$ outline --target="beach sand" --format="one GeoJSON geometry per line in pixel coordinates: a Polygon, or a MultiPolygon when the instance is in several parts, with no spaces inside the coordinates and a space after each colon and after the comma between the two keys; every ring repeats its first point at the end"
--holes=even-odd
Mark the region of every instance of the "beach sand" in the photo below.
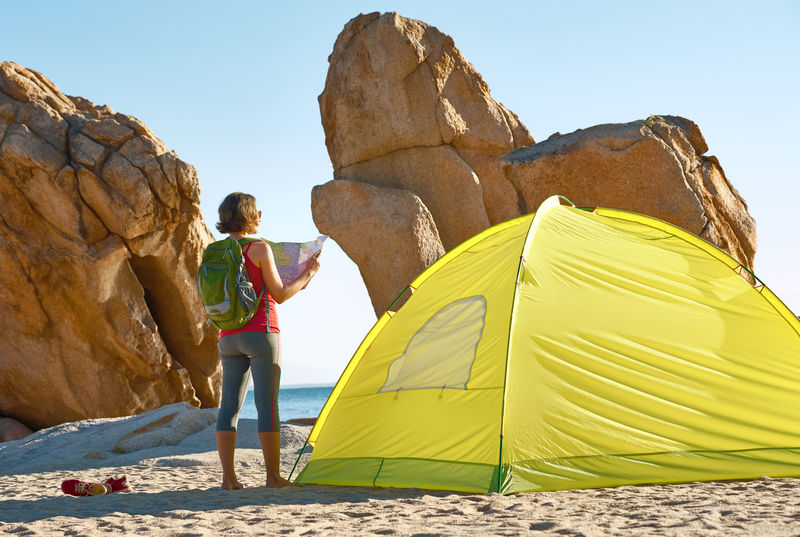
{"type": "MultiPolygon", "coordinates": [[[[742,482],[719,482],[517,494],[511,496],[403,489],[303,486],[275,490],[263,488],[263,462],[257,442],[254,420],[240,420],[237,476],[248,487],[239,491],[220,490],[220,470],[214,443],[214,409],[199,410],[180,404],[127,418],[78,422],[38,432],[23,440],[0,444],[0,535],[88,535],[109,534],[171,536],[240,535],[547,535],[559,536],[652,535],[691,535],[718,536],[741,535],[800,536],[800,479],[761,479],[742,482]],[[97,481],[126,474],[135,492],[78,498],[62,494],[60,481],[73,478],[97,481]]],[[[282,424],[282,475],[289,473],[311,427],[302,425],[282,424]]],[[[308,459],[305,454],[298,468],[308,459]]]]}

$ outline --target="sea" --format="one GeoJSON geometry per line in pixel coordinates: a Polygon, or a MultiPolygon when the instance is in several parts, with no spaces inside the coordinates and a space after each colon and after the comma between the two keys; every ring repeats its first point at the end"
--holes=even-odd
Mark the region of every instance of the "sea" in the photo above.
{"type": "MultiPolygon", "coordinates": [[[[278,404],[280,419],[284,422],[292,419],[303,418],[316,418],[330,395],[334,386],[288,386],[280,388],[278,396],[278,404]]],[[[257,419],[257,413],[254,401],[253,388],[249,387],[240,414],[240,418],[257,419]]]]}

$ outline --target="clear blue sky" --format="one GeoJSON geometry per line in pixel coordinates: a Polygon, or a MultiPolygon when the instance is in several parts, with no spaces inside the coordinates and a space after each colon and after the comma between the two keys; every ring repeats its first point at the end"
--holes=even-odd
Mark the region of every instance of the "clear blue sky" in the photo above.
{"type": "MultiPolygon", "coordinates": [[[[142,120],[181,158],[197,167],[203,192],[202,212],[210,228],[214,226],[218,202],[231,190],[254,193],[265,211],[260,235],[276,240],[312,240],[317,234],[310,212],[310,189],[333,178],[316,101],[324,86],[328,56],[344,23],[361,12],[392,11],[430,23],[449,35],[489,84],[494,98],[516,112],[537,140],[602,123],[626,122],[657,114],[681,115],[697,122],[732,183],[746,199],[758,227],[757,275],[796,313],[800,313],[798,194],[800,190],[796,143],[800,114],[800,2],[536,2],[403,1],[399,2],[230,2],[142,0],[137,2],[0,0],[0,60],[14,61],[49,76],[66,94],[81,96],[142,120]]],[[[308,289],[279,308],[283,334],[283,384],[334,383],[375,319],[357,269],[332,241],[328,241],[320,273],[308,289]]]]}

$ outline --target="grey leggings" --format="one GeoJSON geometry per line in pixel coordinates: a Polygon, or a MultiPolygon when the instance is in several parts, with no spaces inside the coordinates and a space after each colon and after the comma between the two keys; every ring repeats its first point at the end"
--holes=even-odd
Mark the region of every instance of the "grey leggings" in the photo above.
{"type": "Polygon", "coordinates": [[[277,333],[252,332],[244,332],[221,338],[219,342],[219,350],[223,371],[221,400],[216,429],[218,431],[236,431],[239,415],[246,393],[251,370],[254,383],[254,399],[258,417],[258,432],[276,432],[280,430],[280,424],[278,406],[278,392],[280,381],[279,350],[279,337],[277,333]]]}

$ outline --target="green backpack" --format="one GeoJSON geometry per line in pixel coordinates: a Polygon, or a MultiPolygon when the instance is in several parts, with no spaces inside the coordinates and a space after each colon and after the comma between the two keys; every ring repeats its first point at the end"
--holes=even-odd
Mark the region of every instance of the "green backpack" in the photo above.
{"type": "MultiPolygon", "coordinates": [[[[210,323],[223,330],[230,330],[243,327],[252,319],[266,290],[266,286],[257,297],[249,279],[241,246],[238,241],[229,237],[212,243],[205,249],[198,272],[198,285],[202,301],[210,323]]],[[[245,239],[247,244],[258,239],[245,239]]]]}

